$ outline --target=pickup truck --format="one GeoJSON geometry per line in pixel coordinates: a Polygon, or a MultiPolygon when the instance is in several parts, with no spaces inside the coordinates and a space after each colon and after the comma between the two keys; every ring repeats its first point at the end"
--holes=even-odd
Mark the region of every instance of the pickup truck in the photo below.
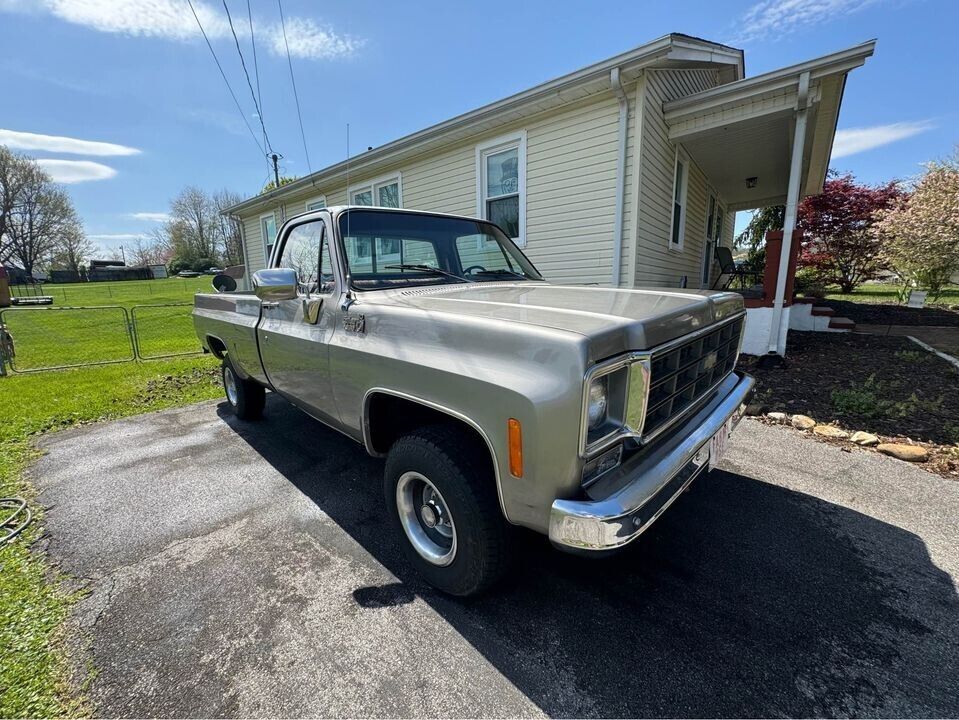
{"type": "Polygon", "coordinates": [[[435,587],[452,595],[467,596],[489,588],[508,568],[519,525],[543,534],[559,549],[590,555],[607,554],[638,538],[694,480],[715,466],[753,390],[754,380],[735,371],[744,325],[743,299],[735,293],[670,289],[616,289],[548,283],[516,245],[497,225],[475,218],[394,209],[351,206],[319,210],[292,217],[279,230],[267,268],[252,275],[253,291],[197,294],[193,313],[196,332],[204,348],[221,360],[226,397],[237,417],[248,421],[262,417],[267,388],[362,445],[370,455],[385,458],[384,491],[387,512],[413,566],[435,587]]]}

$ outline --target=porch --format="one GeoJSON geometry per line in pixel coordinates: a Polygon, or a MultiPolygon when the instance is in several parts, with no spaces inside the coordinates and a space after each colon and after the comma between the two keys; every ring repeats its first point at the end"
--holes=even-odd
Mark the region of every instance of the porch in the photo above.
{"type": "Polygon", "coordinates": [[[663,107],[670,141],[682,146],[707,177],[731,210],[748,210],[774,205],[786,205],[784,229],[777,241],[774,237],[767,243],[767,264],[759,297],[747,298],[747,338],[750,354],[785,354],[787,333],[793,313],[805,323],[807,308],[795,309],[792,290],[800,238],[795,232],[797,207],[801,198],[821,192],[828,168],[847,73],[863,64],[874,53],[874,40],[845,50],[748,79],[732,82],[667,103],[663,107]]]}

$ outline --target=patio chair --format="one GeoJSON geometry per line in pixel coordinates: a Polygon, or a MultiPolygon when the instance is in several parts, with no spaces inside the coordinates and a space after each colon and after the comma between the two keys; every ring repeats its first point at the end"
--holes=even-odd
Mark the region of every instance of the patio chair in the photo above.
{"type": "Polygon", "coordinates": [[[733,258],[730,247],[718,246],[714,251],[716,260],[720,267],[720,272],[710,289],[716,289],[725,276],[726,282],[722,285],[722,289],[728,289],[736,278],[740,278],[740,287],[744,289],[747,287],[747,279],[752,278],[757,278],[760,284],[763,277],[763,273],[758,271],[742,269],[737,266],[733,258]]]}

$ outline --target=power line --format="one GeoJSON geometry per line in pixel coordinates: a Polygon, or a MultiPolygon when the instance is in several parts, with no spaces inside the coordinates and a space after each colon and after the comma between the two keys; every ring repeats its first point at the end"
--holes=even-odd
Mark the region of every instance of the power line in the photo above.
{"type": "Polygon", "coordinates": [[[187,0],[189,6],[195,18],[197,23],[222,77],[244,122],[261,154],[265,156],[265,151],[256,136],[245,115],[229,82],[198,16],[193,5],[192,0],[187,0]]]}
{"type": "Polygon", "coordinates": [[[262,111],[259,104],[246,66],[244,57],[237,36],[226,0],[222,0],[222,2],[235,43],[236,49],[238,53],[243,71],[246,79],[262,130],[265,148],[269,154],[273,152],[263,118],[262,111]]]}
{"type": "Polygon", "coordinates": [[[293,69],[287,36],[281,0],[277,0],[281,21],[281,26],[287,55],[292,87],[294,95],[296,108],[303,147],[307,163],[309,173],[312,174],[312,170],[306,142],[304,129],[293,69]]]}
{"type": "Polygon", "coordinates": [[[261,110],[261,117],[263,104],[262,102],[260,81],[259,76],[253,24],[252,19],[251,4],[250,0],[247,0],[248,20],[250,28],[251,42],[257,94],[258,106],[261,110]]]}

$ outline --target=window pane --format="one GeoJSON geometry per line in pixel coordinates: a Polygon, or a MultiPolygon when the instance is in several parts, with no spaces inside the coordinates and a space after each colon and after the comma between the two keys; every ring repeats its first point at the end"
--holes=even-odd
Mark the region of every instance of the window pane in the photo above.
{"type": "Polygon", "coordinates": [[[717,244],[721,245],[722,239],[722,234],[724,222],[724,211],[720,207],[717,214],[715,231],[714,236],[716,240],[717,244]]]}
{"type": "Polygon", "coordinates": [[[517,194],[512,196],[487,201],[487,219],[504,230],[508,236],[515,239],[519,237],[519,198],[517,194]]]}
{"type": "Polygon", "coordinates": [[[671,242],[675,244],[680,244],[680,230],[682,215],[682,206],[678,203],[674,203],[671,242]]]}
{"type": "Polygon", "coordinates": [[[294,269],[297,274],[298,292],[305,294],[318,291],[318,268],[320,252],[320,245],[323,226],[322,222],[314,222],[296,226],[287,237],[279,263],[279,267],[294,269]]]}
{"type": "Polygon", "coordinates": [[[707,224],[707,238],[711,240],[714,236],[714,224],[716,207],[715,198],[710,194],[709,198],[707,224]]]}
{"type": "Polygon", "coordinates": [[[472,268],[474,273],[478,270],[520,272],[518,268],[507,256],[500,245],[493,236],[484,234],[473,234],[456,238],[456,247],[462,269],[472,268]]]}
{"type": "Polygon", "coordinates": [[[674,199],[677,204],[682,203],[682,196],[685,167],[683,162],[677,163],[675,187],[675,195],[674,199]]]}
{"type": "Polygon", "coordinates": [[[322,209],[326,207],[326,200],[317,200],[312,202],[307,205],[307,210],[311,211],[314,210],[322,209]]]}
{"type": "Polygon", "coordinates": [[[372,190],[357,191],[353,195],[353,204],[358,205],[373,206],[373,199],[372,190]]]}
{"type": "Polygon", "coordinates": [[[519,192],[518,165],[518,148],[513,148],[486,156],[486,194],[488,198],[515,193],[519,192]]]}
{"type": "Polygon", "coordinates": [[[323,294],[328,294],[334,291],[335,283],[335,279],[328,241],[324,233],[320,255],[319,292],[323,294]]]}
{"type": "Polygon", "coordinates": [[[378,205],[384,207],[399,208],[399,186],[396,181],[386,185],[382,185],[377,188],[378,198],[378,205]]]}

